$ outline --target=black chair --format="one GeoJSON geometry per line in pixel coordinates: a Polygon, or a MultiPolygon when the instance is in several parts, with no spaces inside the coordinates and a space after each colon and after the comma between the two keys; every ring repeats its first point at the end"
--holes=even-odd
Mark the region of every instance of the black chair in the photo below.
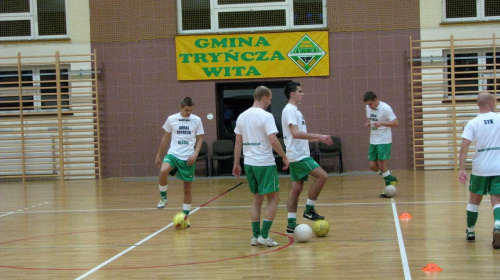
{"type": "Polygon", "coordinates": [[[208,146],[207,142],[203,140],[202,145],[197,158],[196,161],[205,161],[205,168],[207,176],[207,178],[210,174],[209,165],[208,146]]]}
{"type": "Polygon", "coordinates": [[[342,147],[341,143],[341,139],[339,137],[331,136],[333,143],[332,145],[328,145],[321,142],[319,142],[318,147],[318,154],[319,164],[322,165],[322,160],[325,158],[334,157],[338,157],[339,159],[339,173],[343,173],[342,147]]]}
{"type": "MultiPolygon", "coordinates": [[[[211,167],[212,165],[211,171],[211,175],[213,175],[214,171],[214,161],[217,161],[217,175],[221,174],[220,173],[221,167],[221,161],[226,161],[230,159],[234,158],[234,144],[232,140],[217,140],[213,142],[212,147],[212,154],[210,157],[211,167]]],[[[232,167],[232,161],[231,163],[231,169],[232,167]]]]}

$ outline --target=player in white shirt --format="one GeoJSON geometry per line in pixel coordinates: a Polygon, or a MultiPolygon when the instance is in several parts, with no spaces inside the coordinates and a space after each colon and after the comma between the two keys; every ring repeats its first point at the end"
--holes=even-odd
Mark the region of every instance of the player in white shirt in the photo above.
{"type": "Polygon", "coordinates": [[[479,93],[477,102],[479,107],[480,114],[476,117],[467,123],[462,135],[462,143],[459,158],[459,181],[464,184],[467,182],[467,174],[465,170],[468,151],[471,143],[475,142],[475,152],[472,162],[472,170],[469,187],[470,194],[467,209],[467,221],[466,240],[475,240],[475,225],[477,221],[479,206],[482,200],[483,196],[489,194],[493,210],[494,221],[492,245],[494,249],[500,249],[500,116],[494,112],[495,106],[495,98],[488,92],[479,93]]]}
{"type": "Polygon", "coordinates": [[[296,216],[298,199],[303,189],[304,182],[308,180],[308,175],[313,176],[316,180],[310,187],[303,217],[310,220],[324,220],[324,216],[319,215],[315,209],[315,203],[322,189],[328,178],[328,174],[319,165],[315,160],[310,157],[309,141],[315,142],[320,141],[329,145],[333,144],[331,136],[318,134],[308,133],[305,120],[298,107],[302,100],[304,95],[303,89],[299,83],[291,81],[287,84],[284,90],[288,103],[282,111],[282,124],[284,140],[286,147],[286,152],[290,165],[290,172],[292,184],[287,203],[288,217],[287,233],[293,234],[296,226],[296,216]]]}
{"type": "Polygon", "coordinates": [[[200,151],[202,144],[204,131],[201,119],[192,113],[194,106],[193,100],[189,97],[186,97],[181,100],[181,111],[168,117],[163,127],[165,132],[160,144],[155,163],[160,170],[159,177],[159,186],[161,199],[156,208],[164,208],[167,203],[167,193],[168,181],[167,177],[169,173],[173,175],[177,174],[177,178],[183,181],[184,192],[183,207],[183,211],[187,216],[190,213],[192,198],[191,188],[194,177],[196,159],[200,151]],[[167,145],[170,146],[165,157],[167,145]]]}
{"type": "MultiPolygon", "coordinates": [[[[366,105],[366,115],[367,119],[365,123],[366,127],[370,128],[369,165],[371,170],[377,172],[382,175],[385,181],[384,187],[388,185],[396,185],[398,182],[397,178],[393,176],[387,166],[388,162],[390,158],[392,142],[392,135],[391,128],[400,125],[391,107],[386,103],[379,100],[374,92],[370,91],[365,93],[364,97],[364,101],[366,105]]],[[[378,196],[381,198],[387,198],[384,192],[378,196]]]]}
{"type": "Polygon", "coordinates": [[[235,130],[236,138],[234,152],[233,176],[239,177],[241,173],[240,158],[243,149],[245,172],[251,193],[253,194],[253,201],[251,209],[251,221],[253,234],[251,241],[251,246],[264,245],[271,247],[279,245],[269,237],[269,232],[276,214],[279,200],[279,179],[276,165],[272,150],[274,149],[282,158],[284,169],[287,169],[289,164],[287,157],[279,141],[276,136],[278,132],[273,115],[265,110],[271,103],[272,95],[271,90],[264,86],[258,86],[254,92],[254,102],[252,107],[241,113],[237,119],[235,130]],[[260,225],[262,204],[265,197],[267,198],[267,203],[265,216],[262,223],[262,229],[260,225]]]}

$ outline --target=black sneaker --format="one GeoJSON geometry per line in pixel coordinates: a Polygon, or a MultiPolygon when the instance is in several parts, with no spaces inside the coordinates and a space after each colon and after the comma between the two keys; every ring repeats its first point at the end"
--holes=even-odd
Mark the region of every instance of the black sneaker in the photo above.
{"type": "Polygon", "coordinates": [[[466,240],[470,241],[474,241],[475,239],[475,232],[469,232],[467,228],[466,230],[466,240]]]}
{"type": "Polygon", "coordinates": [[[289,234],[294,234],[294,231],[295,227],[293,227],[287,226],[286,233],[289,234]]]}
{"type": "Polygon", "coordinates": [[[304,212],[303,217],[306,219],[315,221],[318,220],[323,220],[325,219],[324,216],[319,215],[315,210],[316,209],[312,209],[312,210],[308,212],[304,212]]]}
{"type": "Polygon", "coordinates": [[[388,196],[384,193],[383,193],[379,195],[379,198],[391,198],[388,196]]]}

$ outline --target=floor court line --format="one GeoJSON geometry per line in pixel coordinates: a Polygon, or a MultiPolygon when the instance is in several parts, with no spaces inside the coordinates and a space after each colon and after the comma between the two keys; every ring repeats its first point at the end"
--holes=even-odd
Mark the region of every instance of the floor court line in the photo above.
{"type": "Polygon", "coordinates": [[[1,217],[7,216],[15,213],[16,212],[11,212],[1,215],[0,216],[1,217]]]}
{"type": "MultiPolygon", "coordinates": [[[[77,280],[83,279],[86,277],[92,274],[96,271],[115,260],[143,243],[160,233],[169,228],[174,224],[172,223],[171,223],[156,232],[152,234],[135,244],[111,258],[97,266],[92,269],[84,274],[75,279],[77,280]]],[[[190,212],[190,215],[194,213],[200,209],[205,206],[224,195],[233,190],[242,184],[242,182],[229,189],[215,197],[203,204],[199,207],[195,208],[194,210],[190,212]]]]}
{"type": "MultiPolygon", "coordinates": [[[[75,279],[77,280],[82,279],[92,274],[96,271],[110,263],[140,245],[158,234],[169,228],[174,224],[172,223],[171,223],[166,226],[145,238],[116,255],[90,270],[84,274],[75,279]]],[[[190,212],[190,214],[191,214],[199,210],[201,208],[199,207],[190,212]]]]}
{"type": "Polygon", "coordinates": [[[400,226],[396,205],[394,198],[391,198],[392,209],[393,211],[393,216],[397,234],[402,264],[405,277],[405,280],[411,280],[411,273],[410,271],[407,257],[403,238],[400,226]]]}
{"type": "MultiPolygon", "coordinates": [[[[26,215],[31,214],[58,213],[69,213],[90,212],[88,213],[97,212],[108,212],[131,211],[159,211],[156,207],[154,208],[131,208],[99,209],[77,210],[43,210],[39,211],[35,210],[27,212],[26,211],[18,212],[9,212],[0,216],[1,217],[14,214],[18,215],[22,214],[26,215]]],[[[352,203],[317,203],[316,206],[330,207],[331,206],[346,206],[369,205],[384,205],[392,202],[379,201],[381,202],[352,203]]],[[[436,204],[459,203],[468,203],[465,199],[464,201],[416,201],[412,202],[398,201],[397,204],[436,204]]],[[[240,208],[242,209],[251,208],[251,205],[246,205],[242,206],[199,206],[208,209],[235,209],[240,208]]],[[[288,206],[285,204],[281,204],[277,206],[280,208],[285,208],[288,206]]],[[[176,209],[174,208],[163,208],[166,209],[176,209]]]]}

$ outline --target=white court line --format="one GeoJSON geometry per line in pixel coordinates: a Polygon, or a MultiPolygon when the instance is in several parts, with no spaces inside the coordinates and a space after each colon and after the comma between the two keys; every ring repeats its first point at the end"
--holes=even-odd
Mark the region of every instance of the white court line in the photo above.
{"type": "Polygon", "coordinates": [[[407,258],[404,242],[401,231],[398,215],[395,202],[394,203],[394,198],[391,198],[391,201],[396,230],[398,239],[398,242],[400,250],[401,259],[403,267],[405,278],[407,280],[412,280],[411,275],[407,258]]]}
{"type": "MultiPolygon", "coordinates": [[[[82,279],[88,276],[118,258],[140,245],[148,240],[153,237],[172,226],[174,224],[172,223],[171,223],[156,232],[152,234],[135,244],[131,246],[125,250],[111,258],[92,269],[91,270],[75,279],[76,280],[82,279]]],[[[200,206],[189,213],[190,215],[200,209],[200,206]]]]}
{"type": "Polygon", "coordinates": [[[9,215],[14,214],[14,212],[10,212],[2,215],[0,215],[0,217],[3,217],[9,215]]]}

